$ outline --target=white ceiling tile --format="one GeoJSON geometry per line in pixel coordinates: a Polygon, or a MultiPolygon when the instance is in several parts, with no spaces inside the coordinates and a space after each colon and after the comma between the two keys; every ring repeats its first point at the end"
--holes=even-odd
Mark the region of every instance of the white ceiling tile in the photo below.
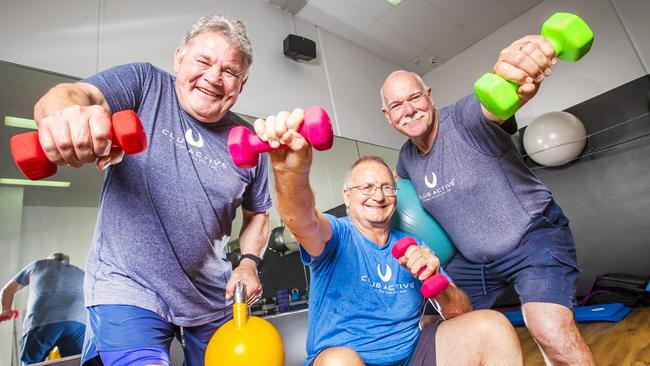
{"type": "Polygon", "coordinates": [[[417,72],[422,75],[448,60],[522,13],[543,0],[404,0],[395,7],[384,0],[309,0],[306,6],[299,12],[297,16],[356,44],[374,54],[401,67],[417,72]]]}
{"type": "Polygon", "coordinates": [[[516,16],[520,15],[522,14],[536,5],[542,2],[542,0],[501,0],[501,2],[505,4],[508,8],[512,10],[516,16]]]}
{"type": "Polygon", "coordinates": [[[366,33],[358,33],[349,38],[351,42],[373,54],[395,65],[401,65],[408,60],[408,57],[391,48],[371,37],[366,33]]]}
{"type": "Polygon", "coordinates": [[[350,4],[360,10],[374,18],[377,19],[385,14],[393,8],[393,5],[384,0],[345,0],[350,4]]]}
{"type": "Polygon", "coordinates": [[[441,64],[464,50],[476,42],[478,38],[473,37],[460,27],[450,33],[444,36],[441,40],[428,50],[430,54],[437,56],[439,59],[437,65],[441,64]]]}
{"type": "Polygon", "coordinates": [[[483,38],[508,22],[514,18],[514,15],[511,10],[501,3],[497,2],[469,21],[462,26],[469,34],[480,39],[483,38]]]}
{"type": "Polygon", "coordinates": [[[445,34],[458,27],[458,25],[432,6],[427,0],[404,0],[386,14],[380,18],[380,21],[396,32],[412,41],[425,49],[436,43],[445,34]]]}
{"type": "Polygon", "coordinates": [[[404,65],[408,63],[418,55],[424,51],[424,49],[416,45],[410,40],[396,33],[381,23],[375,23],[369,27],[364,37],[356,37],[353,41],[372,52],[383,56],[390,61],[400,65],[404,65]]]}
{"type": "Polygon", "coordinates": [[[346,28],[353,28],[363,30],[376,21],[376,20],[348,3],[344,0],[312,0],[296,14],[301,18],[320,26],[338,35],[343,36],[337,32],[337,26],[342,26],[346,28]],[[332,24],[331,28],[325,24],[332,24]]]}
{"type": "Polygon", "coordinates": [[[498,0],[428,0],[435,8],[442,10],[441,11],[459,24],[464,24],[478,15],[483,13],[483,11],[493,5],[498,0]]]}

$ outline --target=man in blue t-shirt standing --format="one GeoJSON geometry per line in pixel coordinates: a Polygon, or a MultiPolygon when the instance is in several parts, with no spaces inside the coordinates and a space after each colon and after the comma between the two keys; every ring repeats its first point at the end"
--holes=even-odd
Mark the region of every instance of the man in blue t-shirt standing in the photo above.
{"type": "Polygon", "coordinates": [[[12,318],[12,305],[15,293],[24,287],[29,285],[29,294],[27,307],[24,319],[23,329],[21,359],[25,365],[44,361],[54,347],[58,347],[62,357],[76,355],[81,353],[84,337],[87,316],[83,298],[83,287],[84,271],[69,263],[69,257],[63,253],[54,253],[47,258],[35,261],[29,264],[4,286],[1,293],[2,307],[0,318],[12,318]]]}
{"type": "Polygon", "coordinates": [[[396,207],[395,181],[389,167],[379,157],[360,158],[350,169],[343,190],[343,197],[350,217],[337,218],[316,211],[314,195],[308,183],[312,149],[304,138],[297,132],[304,118],[304,111],[297,109],[290,113],[282,112],[266,121],[259,119],[255,122],[255,130],[260,138],[272,144],[285,144],[290,148],[269,153],[275,178],[276,207],[283,220],[301,244],[301,257],[311,267],[306,366],[339,365],[396,365],[433,366],[438,362],[445,365],[522,365],[523,359],[516,333],[504,315],[490,310],[471,312],[467,296],[452,283],[434,299],[446,321],[420,329],[419,322],[425,300],[420,293],[421,280],[440,271],[439,261],[426,246],[411,246],[398,261],[391,254],[392,246],[406,234],[390,230],[390,223],[396,207]],[[422,267],[424,272],[415,276],[422,267]]]}
{"type": "Polygon", "coordinates": [[[249,300],[261,292],[257,268],[268,234],[268,210],[271,205],[268,184],[268,157],[263,154],[254,168],[242,169],[234,165],[226,148],[229,129],[240,125],[251,126],[230,111],[246,83],[253,58],[252,48],[243,23],[222,15],[201,17],[186,33],[174,55],[175,76],[144,62],[114,67],[74,84],[61,84],[50,90],[35,106],[35,119],[38,124],[40,142],[49,160],[60,165],[66,164],[76,167],[93,162],[106,172],[94,238],[87,260],[85,286],[85,301],[89,314],[89,324],[82,362],[93,361],[99,356],[104,365],[129,364],[169,365],[169,345],[175,337],[182,341],[187,365],[203,365],[206,346],[214,331],[232,316],[232,295],[235,283],[244,281],[249,300]],[[111,150],[110,114],[127,109],[135,110],[142,122],[150,147],[143,153],[126,157],[121,150],[111,150]],[[226,258],[225,245],[230,239],[233,221],[239,206],[242,210],[243,223],[239,237],[242,260],[235,270],[226,258]]]}
{"type": "MultiPolygon", "coordinates": [[[[400,151],[396,174],[412,180],[422,206],[437,219],[459,251],[445,269],[462,289],[470,296],[473,309],[490,308],[508,286],[513,285],[519,296],[528,329],[552,364],[565,365],[591,365],[595,362],[574,321],[572,310],[575,302],[576,280],[579,272],[573,238],[566,218],[545,185],[527,168],[509,135],[500,127],[503,123],[480,104],[474,94],[438,111],[431,97],[431,90],[418,75],[402,70],[388,76],[381,89],[382,109],[389,122],[396,130],[409,138],[400,151]]],[[[551,68],[557,61],[552,45],[542,36],[531,35],[517,40],[500,53],[492,72],[520,85],[518,91],[522,105],[533,97],[543,79],[551,74],[551,68]]]]}

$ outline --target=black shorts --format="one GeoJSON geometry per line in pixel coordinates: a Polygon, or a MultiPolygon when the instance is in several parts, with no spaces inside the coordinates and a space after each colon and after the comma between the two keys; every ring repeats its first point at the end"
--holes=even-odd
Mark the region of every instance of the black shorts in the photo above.
{"type": "Polygon", "coordinates": [[[442,321],[438,321],[423,329],[421,333],[410,363],[411,366],[436,366],[436,344],[435,340],[438,327],[442,321]]]}

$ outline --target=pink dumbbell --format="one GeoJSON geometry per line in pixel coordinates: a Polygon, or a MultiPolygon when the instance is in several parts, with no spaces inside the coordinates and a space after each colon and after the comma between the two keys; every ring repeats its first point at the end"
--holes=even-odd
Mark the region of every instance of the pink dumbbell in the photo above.
{"type": "MultiPolygon", "coordinates": [[[[249,129],[243,126],[237,126],[230,130],[227,143],[231,157],[236,166],[240,168],[251,168],[257,165],[259,154],[273,150],[268,143],[263,141],[249,129]]],[[[298,131],[316,150],[321,151],[327,150],[331,148],[333,143],[333,132],[330,120],[326,111],[322,107],[314,106],[305,110],[304,122],[298,131]]],[[[277,149],[286,148],[286,145],[280,145],[277,149]]]]}
{"type": "Polygon", "coordinates": [[[0,322],[10,320],[19,316],[19,314],[17,310],[13,310],[12,315],[10,316],[4,316],[0,317],[0,322]]]}
{"type": "MultiPolygon", "coordinates": [[[[423,281],[420,293],[426,298],[434,298],[445,290],[449,284],[448,278],[441,274],[437,274],[429,277],[423,281]]],[[[397,259],[403,256],[411,245],[418,245],[414,238],[410,237],[404,237],[396,242],[391,251],[392,255],[397,259]]],[[[424,265],[418,272],[418,276],[427,268],[424,265]]]]}

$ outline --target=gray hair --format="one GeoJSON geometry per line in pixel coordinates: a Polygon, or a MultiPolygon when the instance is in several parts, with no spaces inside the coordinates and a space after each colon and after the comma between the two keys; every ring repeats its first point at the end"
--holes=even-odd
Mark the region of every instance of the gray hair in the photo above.
{"type": "Polygon", "coordinates": [[[179,46],[181,53],[184,53],[185,48],[191,40],[200,34],[205,32],[212,31],[222,34],[226,39],[230,43],[238,48],[245,59],[246,63],[246,70],[253,64],[253,52],[251,43],[248,37],[245,25],[241,20],[235,20],[223,14],[212,14],[214,15],[204,16],[198,19],[184,35],[179,46]]]}
{"type": "Polygon", "coordinates": [[[349,169],[346,176],[343,187],[344,190],[350,189],[352,185],[352,173],[355,168],[359,165],[363,163],[370,162],[374,162],[383,165],[391,174],[392,180],[392,184],[395,185],[395,179],[392,173],[391,169],[388,165],[382,158],[375,156],[363,156],[356,161],[349,169]]]}
{"type": "Polygon", "coordinates": [[[48,259],[52,259],[57,261],[65,263],[65,264],[69,264],[69,256],[61,252],[54,252],[56,253],[52,253],[48,258],[48,259]]]}
{"type": "Polygon", "coordinates": [[[397,74],[404,73],[410,74],[411,75],[415,78],[421,87],[423,91],[425,91],[429,88],[424,82],[422,78],[416,73],[405,70],[397,70],[388,75],[385,80],[384,83],[380,89],[380,95],[382,102],[382,108],[386,109],[387,108],[386,103],[386,101],[384,97],[384,93],[383,89],[386,81],[387,80],[397,74]]]}

